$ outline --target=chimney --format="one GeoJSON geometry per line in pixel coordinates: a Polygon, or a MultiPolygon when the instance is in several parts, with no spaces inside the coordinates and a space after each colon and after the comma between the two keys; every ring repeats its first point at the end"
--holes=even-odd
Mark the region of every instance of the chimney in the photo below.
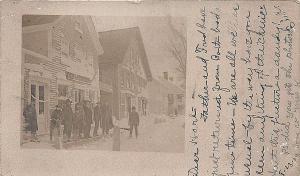
{"type": "Polygon", "coordinates": [[[163,76],[165,80],[168,80],[168,72],[163,72],[163,76]]]}

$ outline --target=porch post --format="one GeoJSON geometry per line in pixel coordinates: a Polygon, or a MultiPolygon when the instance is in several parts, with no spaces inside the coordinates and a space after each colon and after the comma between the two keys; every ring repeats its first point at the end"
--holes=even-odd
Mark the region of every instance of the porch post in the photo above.
{"type": "MultiPolygon", "coordinates": [[[[113,103],[112,101],[113,107],[113,114],[115,117],[116,121],[119,121],[120,119],[119,115],[120,101],[120,94],[119,77],[119,66],[118,64],[114,64],[113,67],[113,78],[112,83],[113,95],[112,93],[113,99],[113,103]]],[[[113,133],[113,151],[120,151],[120,129],[118,125],[118,124],[114,126],[113,133]]]]}

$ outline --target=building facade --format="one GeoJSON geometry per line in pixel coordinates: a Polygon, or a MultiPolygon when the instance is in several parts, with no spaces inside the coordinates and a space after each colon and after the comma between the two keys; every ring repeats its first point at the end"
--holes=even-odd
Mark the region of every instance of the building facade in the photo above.
{"type": "Polygon", "coordinates": [[[22,104],[24,108],[30,102],[34,101],[38,117],[39,134],[48,133],[50,122],[50,114],[57,104],[63,104],[66,99],[71,99],[73,108],[76,103],[85,100],[89,100],[94,103],[100,100],[99,81],[99,73],[98,60],[103,51],[102,47],[98,39],[98,34],[95,30],[91,17],[87,16],[51,16],[31,15],[29,16],[23,16],[22,23],[23,27],[22,46],[22,60],[23,64],[22,73],[23,100],[22,104]]]}
{"type": "Polygon", "coordinates": [[[161,78],[154,79],[148,84],[147,89],[149,98],[149,102],[148,107],[149,107],[149,111],[154,114],[162,115],[162,114],[171,116],[178,115],[183,115],[185,112],[185,90],[178,86],[173,83],[173,79],[170,79],[164,72],[164,74],[161,78]]]}
{"type": "Polygon", "coordinates": [[[152,77],[141,34],[138,27],[133,28],[122,29],[103,32],[99,32],[100,41],[103,46],[104,54],[100,56],[100,61],[99,66],[100,70],[100,74],[99,78],[100,82],[101,101],[111,104],[114,110],[115,114],[119,118],[124,118],[128,117],[128,113],[134,105],[141,116],[147,114],[147,102],[148,100],[146,88],[148,81],[151,81],[152,77]]]}

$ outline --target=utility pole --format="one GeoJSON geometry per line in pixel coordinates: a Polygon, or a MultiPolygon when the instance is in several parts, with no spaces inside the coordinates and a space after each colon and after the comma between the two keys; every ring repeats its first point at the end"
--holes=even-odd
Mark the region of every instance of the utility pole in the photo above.
{"type": "Polygon", "coordinates": [[[113,64],[113,78],[112,83],[113,95],[112,93],[113,99],[113,104],[112,102],[113,110],[113,114],[117,123],[118,124],[115,124],[113,131],[113,151],[120,151],[120,130],[119,123],[118,123],[120,119],[119,113],[120,103],[120,94],[119,75],[119,64],[115,63],[117,64],[113,64]]]}

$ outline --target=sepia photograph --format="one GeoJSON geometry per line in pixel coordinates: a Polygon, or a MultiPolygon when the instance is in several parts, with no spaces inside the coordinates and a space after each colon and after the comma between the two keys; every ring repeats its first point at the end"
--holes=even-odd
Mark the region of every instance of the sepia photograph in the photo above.
{"type": "Polygon", "coordinates": [[[21,135],[20,144],[22,149],[54,149],[83,150],[129,151],[138,152],[160,152],[183,153],[185,142],[185,119],[186,61],[186,23],[183,17],[160,16],[144,17],[124,17],[60,15],[22,15],[22,96],[21,135]]]}
{"type": "Polygon", "coordinates": [[[0,127],[0,175],[25,176],[166,176],[189,175],[284,175],[289,176],[300,175],[299,163],[300,159],[300,94],[299,23],[299,5],[293,1],[264,1],[260,2],[244,1],[196,1],[90,2],[2,1],[0,5],[1,12],[0,103],[1,122],[0,127]]]}

